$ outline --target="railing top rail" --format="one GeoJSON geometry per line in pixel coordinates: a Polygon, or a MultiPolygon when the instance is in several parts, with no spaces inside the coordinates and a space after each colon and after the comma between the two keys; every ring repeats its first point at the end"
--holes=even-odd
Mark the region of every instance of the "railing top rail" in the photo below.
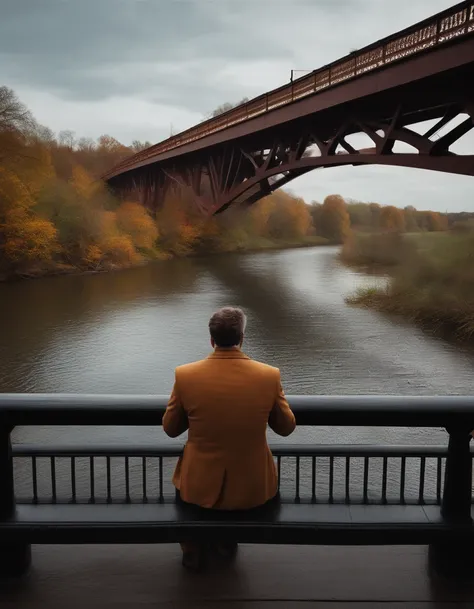
{"type": "Polygon", "coordinates": [[[332,86],[401,58],[405,57],[404,48],[411,48],[411,53],[423,51],[443,43],[450,39],[469,33],[469,26],[460,34],[457,16],[466,10],[464,22],[468,25],[474,21],[474,4],[472,0],[466,0],[391,35],[372,43],[333,62],[325,65],[284,85],[258,96],[215,117],[210,118],[126,159],[104,175],[105,180],[132,169],[139,163],[143,163],[160,154],[230,126],[294,101],[306,95],[317,93],[321,89],[332,86]],[[317,78],[328,71],[337,72],[338,68],[343,70],[332,83],[330,79],[320,87],[316,87],[317,78]],[[361,60],[362,69],[346,72],[348,61],[356,63],[361,60]],[[388,46],[400,43],[402,48],[393,50],[391,59],[387,59],[386,54],[388,46]],[[452,31],[453,35],[439,35],[440,25],[451,18],[453,23],[446,22],[445,34],[452,31]],[[422,42],[418,40],[411,41],[405,40],[412,34],[421,36],[422,42]],[[380,50],[380,56],[375,61],[368,55],[380,50]],[[313,81],[315,84],[314,88],[304,85],[313,81]],[[275,103],[268,103],[268,99],[274,99],[275,103]],[[299,91],[295,98],[293,94],[295,90],[299,91]]]}
{"type": "MultiPolygon", "coordinates": [[[[384,396],[380,395],[362,396],[303,396],[289,395],[288,399],[299,425],[318,426],[375,426],[398,427],[460,427],[474,429],[474,396],[384,396]]],[[[133,425],[160,426],[169,396],[157,395],[49,394],[0,394],[0,426],[35,425],[133,425]]]]}
{"type": "MultiPolygon", "coordinates": [[[[89,444],[83,443],[75,445],[67,444],[13,444],[12,449],[13,457],[54,457],[58,458],[83,457],[121,457],[125,456],[136,457],[176,457],[182,454],[184,443],[169,443],[154,444],[89,444]]],[[[360,457],[426,457],[430,458],[445,457],[448,452],[446,446],[436,445],[386,445],[346,444],[342,445],[334,444],[296,444],[270,443],[270,447],[274,456],[289,456],[349,457],[353,458],[360,457]]],[[[474,445],[470,449],[474,457],[474,445]]]]}

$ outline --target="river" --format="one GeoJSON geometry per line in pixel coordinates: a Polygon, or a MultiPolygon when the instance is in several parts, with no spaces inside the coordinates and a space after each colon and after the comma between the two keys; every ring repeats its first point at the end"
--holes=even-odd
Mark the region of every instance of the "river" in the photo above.
{"type": "MultiPolygon", "coordinates": [[[[322,247],[174,260],[114,273],[55,277],[0,285],[0,392],[61,392],[135,394],[170,393],[175,366],[204,357],[210,352],[207,324],[211,312],[227,304],[243,306],[249,318],[244,349],[251,357],[280,367],[285,391],[290,394],[473,394],[474,353],[429,335],[407,323],[374,312],[345,305],[344,297],[358,287],[380,281],[339,265],[336,248],[322,247]]],[[[300,428],[287,442],[396,443],[446,443],[446,433],[441,430],[424,430],[359,428],[317,429],[300,428]]],[[[127,428],[17,428],[12,436],[15,442],[134,441],[168,441],[161,429],[127,428]]]]}

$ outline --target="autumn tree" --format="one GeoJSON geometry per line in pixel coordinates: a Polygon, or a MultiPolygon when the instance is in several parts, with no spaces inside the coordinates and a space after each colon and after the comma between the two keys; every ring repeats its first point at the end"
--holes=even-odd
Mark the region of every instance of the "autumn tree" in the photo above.
{"type": "Polygon", "coordinates": [[[409,205],[404,208],[405,223],[406,231],[409,232],[415,232],[419,230],[419,227],[417,219],[418,216],[417,211],[413,206],[409,205]]]}
{"type": "Polygon", "coordinates": [[[348,235],[350,230],[350,220],[345,200],[339,195],[328,195],[325,199],[321,208],[320,223],[320,234],[334,243],[342,243],[348,235]]]}
{"type": "Polygon", "coordinates": [[[434,232],[447,230],[448,226],[448,222],[446,217],[437,212],[429,211],[425,211],[421,212],[418,212],[418,221],[421,229],[427,231],[434,232]]]}
{"type": "Polygon", "coordinates": [[[200,235],[199,228],[194,220],[192,212],[192,202],[186,199],[185,194],[177,189],[170,189],[167,194],[157,214],[156,222],[159,228],[159,238],[158,242],[161,248],[176,255],[186,255],[192,252],[195,246],[198,244],[200,235]]]}
{"type": "Polygon", "coordinates": [[[380,221],[380,227],[384,230],[392,232],[401,232],[405,231],[405,218],[404,214],[402,210],[394,206],[385,206],[381,208],[380,221]]]}
{"type": "Polygon", "coordinates": [[[293,239],[305,236],[308,234],[311,223],[311,217],[309,209],[302,199],[294,197],[284,191],[280,190],[271,195],[273,205],[270,210],[267,226],[269,236],[275,239],[293,239]]]}
{"type": "Polygon", "coordinates": [[[39,263],[49,261],[58,250],[58,244],[56,238],[57,231],[52,223],[37,217],[33,210],[35,201],[27,184],[16,174],[0,166],[0,266],[4,272],[26,272],[29,265],[37,266],[39,263]]]}
{"type": "Polygon", "coordinates": [[[370,211],[371,215],[371,224],[372,230],[377,230],[380,228],[381,216],[381,207],[378,203],[372,202],[368,204],[369,206],[370,211]]]}
{"type": "Polygon", "coordinates": [[[125,146],[115,138],[109,135],[103,135],[98,138],[97,143],[93,171],[90,167],[89,170],[96,178],[100,178],[106,171],[120,162],[133,154],[133,150],[125,146]]]}
{"type": "Polygon", "coordinates": [[[349,214],[350,220],[350,224],[352,228],[372,228],[372,214],[370,206],[368,204],[359,202],[352,202],[347,205],[347,210],[349,214]]]}
{"type": "Polygon", "coordinates": [[[0,243],[0,252],[5,258],[4,264],[13,266],[17,272],[25,273],[42,262],[50,262],[59,249],[56,237],[58,232],[51,222],[37,217],[30,211],[24,208],[18,207],[8,211],[5,216],[4,223],[0,225],[2,236],[0,243]]]}
{"type": "Polygon", "coordinates": [[[131,202],[124,202],[116,211],[117,222],[120,229],[130,237],[135,247],[146,250],[150,250],[154,247],[158,234],[157,224],[153,220],[143,206],[137,203],[131,202]]]}
{"type": "Polygon", "coordinates": [[[274,198],[271,196],[267,196],[256,202],[250,209],[249,214],[251,229],[256,236],[263,237],[268,237],[270,232],[269,225],[269,221],[274,205],[274,198]]]}

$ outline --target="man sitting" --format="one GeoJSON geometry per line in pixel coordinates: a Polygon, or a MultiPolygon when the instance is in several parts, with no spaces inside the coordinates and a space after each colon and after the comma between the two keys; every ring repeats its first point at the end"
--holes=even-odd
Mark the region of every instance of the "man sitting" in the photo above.
{"type": "MultiPolygon", "coordinates": [[[[178,367],[175,373],[175,382],[163,420],[163,428],[170,437],[177,437],[189,428],[188,439],[172,480],[182,501],[205,508],[223,510],[244,510],[263,505],[277,495],[278,483],[274,460],[266,440],[267,422],[278,435],[287,436],[295,430],[295,418],[287,402],[282,388],[279,369],[252,360],[241,351],[247,318],[239,308],[225,307],[214,313],[209,322],[211,344],[214,350],[206,359],[178,367]]],[[[188,542],[182,542],[183,565],[192,569],[200,568],[204,548],[188,542]]],[[[231,548],[220,547],[222,552],[231,548]]]]}

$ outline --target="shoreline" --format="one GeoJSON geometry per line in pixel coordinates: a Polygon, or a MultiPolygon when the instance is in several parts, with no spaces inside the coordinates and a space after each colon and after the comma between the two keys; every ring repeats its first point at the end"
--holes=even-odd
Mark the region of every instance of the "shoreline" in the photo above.
{"type": "Polygon", "coordinates": [[[369,288],[346,297],[345,302],[349,305],[374,311],[390,316],[394,316],[409,322],[432,335],[457,344],[474,345],[474,329],[470,327],[469,323],[464,315],[457,312],[441,311],[442,310],[409,307],[403,299],[396,300],[396,296],[390,294],[390,286],[385,290],[381,288],[369,288]]]}
{"type": "Polygon", "coordinates": [[[175,255],[169,252],[163,253],[159,253],[156,258],[148,258],[132,264],[124,266],[111,266],[110,268],[88,269],[82,270],[76,267],[59,266],[54,269],[32,271],[30,274],[20,274],[9,276],[0,276],[0,285],[26,281],[38,280],[44,278],[77,275],[77,276],[96,275],[114,272],[118,272],[146,266],[153,263],[160,262],[165,263],[171,260],[182,258],[200,258],[210,256],[234,254],[254,254],[259,252],[306,248],[315,247],[320,247],[332,245],[326,238],[313,236],[315,237],[308,237],[307,240],[298,242],[269,242],[259,246],[210,252],[194,252],[181,256],[175,255]]]}

